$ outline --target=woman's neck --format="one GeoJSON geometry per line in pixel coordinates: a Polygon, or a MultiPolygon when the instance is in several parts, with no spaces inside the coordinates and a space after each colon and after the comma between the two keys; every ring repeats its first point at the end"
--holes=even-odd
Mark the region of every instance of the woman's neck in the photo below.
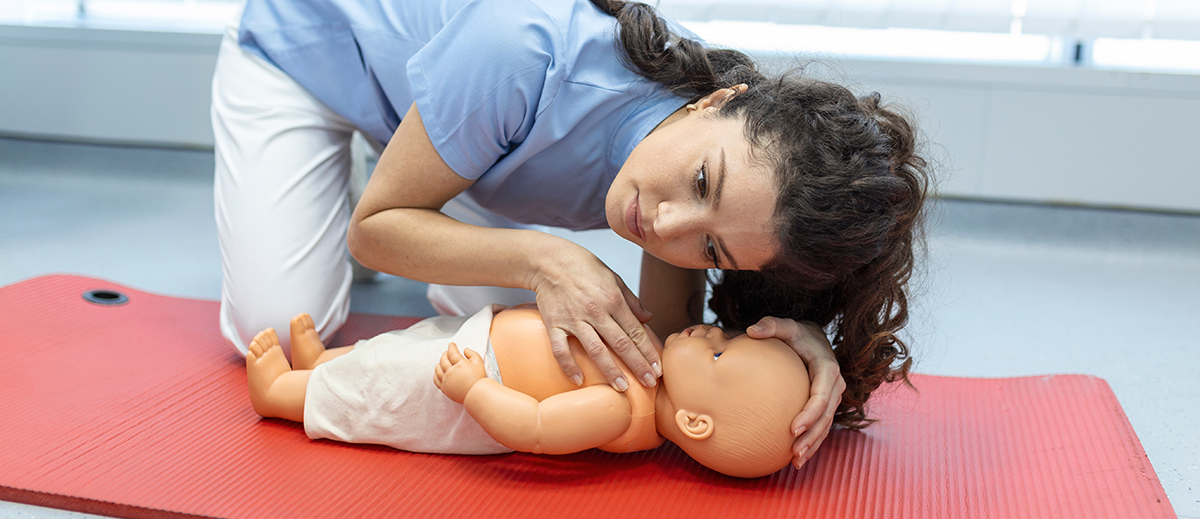
{"type": "Polygon", "coordinates": [[[679,108],[664,119],[650,131],[651,134],[658,130],[671,124],[686,116],[688,112],[687,112],[686,105],[679,108]]]}

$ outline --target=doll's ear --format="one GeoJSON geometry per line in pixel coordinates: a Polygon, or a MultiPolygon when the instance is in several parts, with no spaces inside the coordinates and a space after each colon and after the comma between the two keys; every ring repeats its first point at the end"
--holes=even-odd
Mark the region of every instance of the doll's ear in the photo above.
{"type": "Polygon", "coordinates": [[[711,416],[704,414],[697,414],[681,409],[676,412],[675,419],[676,424],[684,435],[693,440],[699,441],[707,439],[712,435],[714,427],[714,422],[711,416]]]}

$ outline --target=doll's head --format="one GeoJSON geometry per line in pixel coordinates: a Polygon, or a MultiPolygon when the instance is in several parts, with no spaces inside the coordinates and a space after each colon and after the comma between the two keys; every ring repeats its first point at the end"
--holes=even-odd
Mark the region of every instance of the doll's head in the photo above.
{"type": "Polygon", "coordinates": [[[794,436],[790,429],[791,423],[808,400],[810,383],[805,365],[793,350],[777,339],[753,339],[744,335],[729,339],[720,328],[698,326],[667,337],[662,355],[663,376],[656,403],[656,417],[658,432],[707,467],[727,475],[739,477],[759,477],[779,471],[791,461],[794,436]]]}

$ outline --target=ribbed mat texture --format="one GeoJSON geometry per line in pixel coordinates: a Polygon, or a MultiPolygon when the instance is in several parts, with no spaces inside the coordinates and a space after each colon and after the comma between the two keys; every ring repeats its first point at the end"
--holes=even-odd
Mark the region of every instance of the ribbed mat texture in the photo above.
{"type": "MultiPolygon", "coordinates": [[[[149,294],[101,280],[61,275],[36,278],[0,289],[0,499],[109,515],[140,517],[529,517],[612,518],[667,517],[952,518],[1167,518],[1175,515],[1136,435],[1107,384],[1099,378],[1072,375],[995,379],[912,376],[917,391],[898,386],[881,389],[872,400],[871,413],[881,421],[862,432],[835,430],[815,457],[801,470],[788,469],[759,480],[737,480],[706,471],[670,444],[656,450],[622,456],[593,451],[567,456],[510,455],[479,457],[426,455],[307,439],[300,425],[255,416],[247,397],[243,360],[218,335],[216,303],[149,294]],[[86,302],[81,294],[94,289],[112,289],[128,295],[128,303],[112,306],[86,302]]],[[[413,323],[416,319],[356,315],[331,343],[339,345],[413,323]]]]}

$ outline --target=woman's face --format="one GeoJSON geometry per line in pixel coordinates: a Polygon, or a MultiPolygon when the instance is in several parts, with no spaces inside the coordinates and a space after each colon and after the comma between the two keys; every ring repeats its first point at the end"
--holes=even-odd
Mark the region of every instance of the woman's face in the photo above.
{"type": "Polygon", "coordinates": [[[739,119],[714,116],[719,100],[712,100],[727,89],[705,98],[682,117],[672,116],[637,145],[617,175],[606,196],[606,215],[609,226],[620,236],[638,245],[653,256],[679,267],[695,269],[714,268],[757,271],[773,258],[777,249],[772,222],[777,193],[769,167],[753,160],[739,119]]]}

